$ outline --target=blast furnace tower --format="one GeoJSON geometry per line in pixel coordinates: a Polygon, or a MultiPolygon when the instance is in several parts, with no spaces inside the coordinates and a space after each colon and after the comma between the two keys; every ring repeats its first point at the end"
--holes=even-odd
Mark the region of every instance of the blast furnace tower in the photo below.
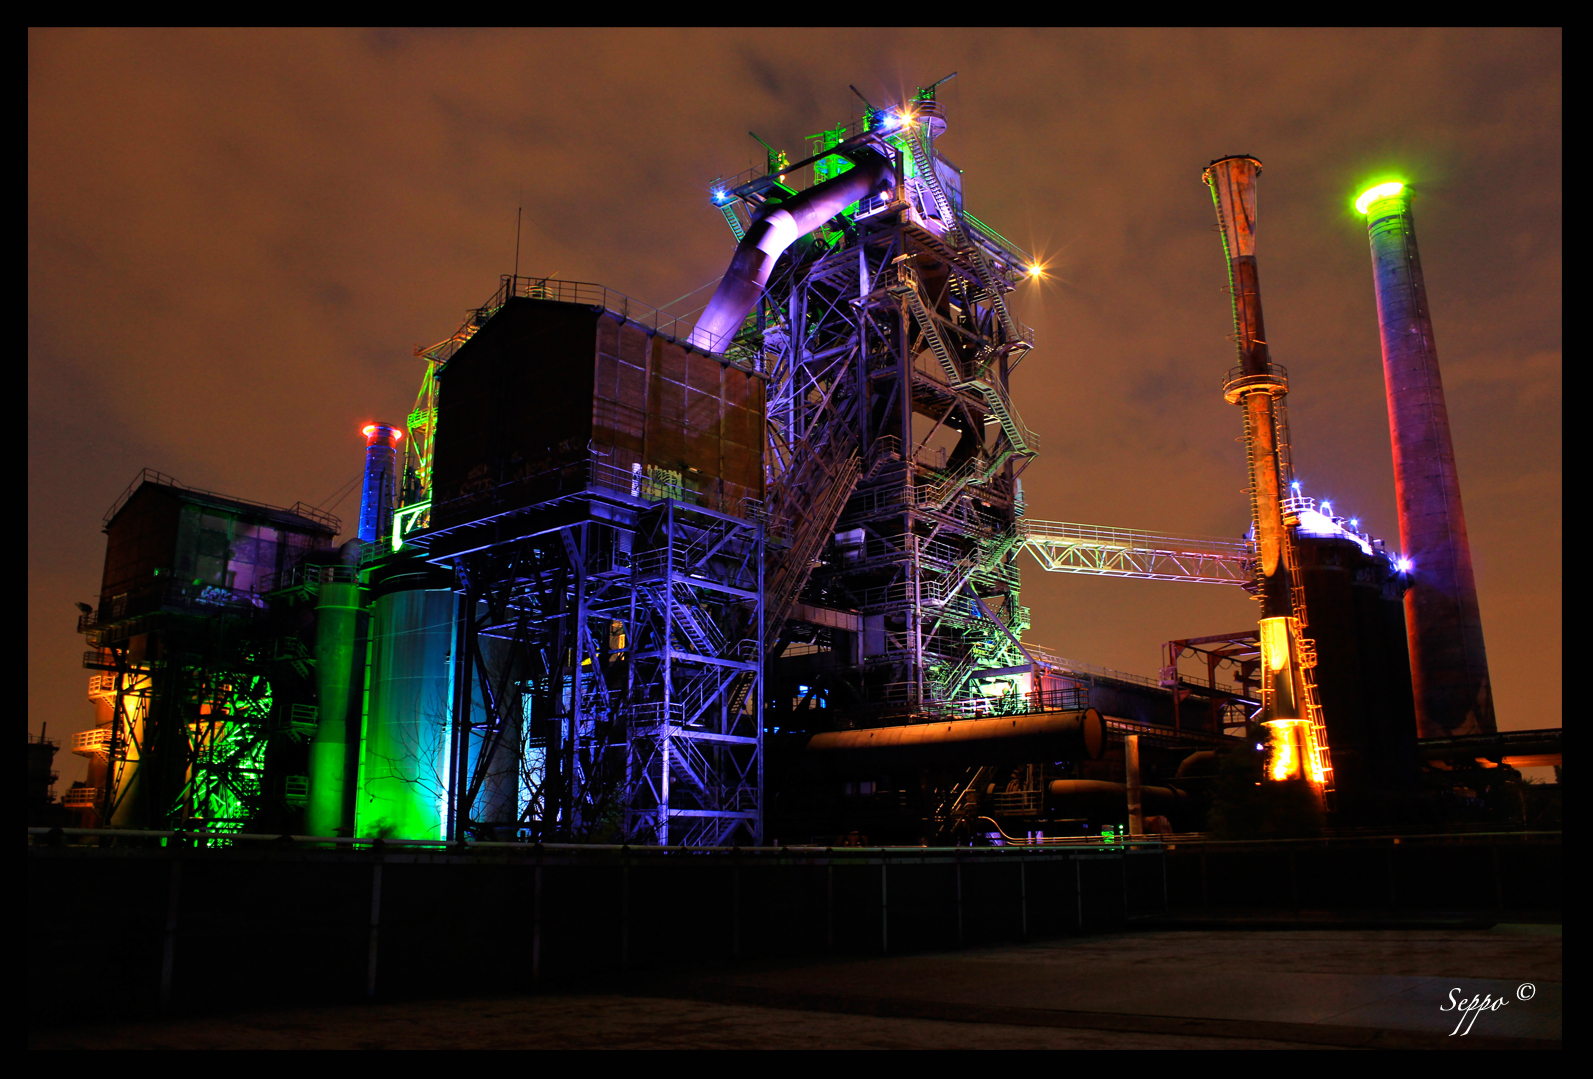
{"type": "Polygon", "coordinates": [[[1001,677],[1014,692],[1031,667],[1020,642],[1029,614],[1018,602],[1019,476],[1039,447],[1012,404],[1008,379],[1032,346],[1032,333],[1013,318],[1005,297],[1030,269],[1027,255],[964,209],[961,171],[935,149],[947,119],[932,86],[901,105],[866,110],[862,121],[814,135],[810,157],[793,165],[773,154],[767,168],[720,185],[715,194],[741,240],[731,267],[697,325],[699,335],[745,326],[732,348],[769,375],[766,470],[770,547],[764,640],[772,666],[768,724],[784,730],[876,725],[889,719],[947,714],[988,679],[1001,677]]]}

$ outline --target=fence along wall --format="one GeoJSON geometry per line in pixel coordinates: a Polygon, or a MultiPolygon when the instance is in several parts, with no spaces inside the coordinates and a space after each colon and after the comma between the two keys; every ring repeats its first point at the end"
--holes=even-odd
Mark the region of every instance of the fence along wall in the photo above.
{"type": "Polygon", "coordinates": [[[260,841],[228,849],[29,847],[30,1005],[34,1022],[67,1019],[80,1012],[82,971],[95,970],[98,990],[130,1015],[166,1007],[190,1009],[378,997],[525,990],[544,980],[586,979],[706,960],[825,954],[892,954],[1123,928],[1130,917],[1163,910],[1163,862],[1160,850],[885,849],[813,850],[508,848],[318,850],[260,841]],[[105,940],[80,929],[101,914],[106,894],[122,895],[116,935],[117,963],[104,965],[105,940]],[[512,928],[483,928],[482,910],[514,912],[512,928]]]}

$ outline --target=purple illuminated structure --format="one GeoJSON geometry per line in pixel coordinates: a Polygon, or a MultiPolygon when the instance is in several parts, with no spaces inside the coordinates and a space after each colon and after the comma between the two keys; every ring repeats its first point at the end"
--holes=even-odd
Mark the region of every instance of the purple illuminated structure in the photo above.
{"type": "Polygon", "coordinates": [[[720,353],[763,294],[776,261],[795,240],[828,221],[848,205],[888,189],[895,180],[891,161],[868,149],[856,149],[849,154],[856,167],[758,214],[742,239],[728,269],[690,336],[693,346],[720,353]]]}
{"type": "Polygon", "coordinates": [[[1357,209],[1366,214],[1374,270],[1403,555],[1401,566],[1413,579],[1405,603],[1418,732],[1421,738],[1493,733],[1497,730],[1472,563],[1434,337],[1411,213],[1411,190],[1401,183],[1386,183],[1366,191],[1357,202],[1357,209]]]}

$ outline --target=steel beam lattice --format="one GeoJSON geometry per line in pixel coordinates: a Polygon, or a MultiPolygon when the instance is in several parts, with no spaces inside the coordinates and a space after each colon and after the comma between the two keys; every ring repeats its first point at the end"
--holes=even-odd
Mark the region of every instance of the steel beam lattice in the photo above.
{"type": "Polygon", "coordinates": [[[1025,520],[1018,522],[1023,545],[1043,568],[1051,572],[1246,586],[1254,580],[1254,546],[1243,540],[1190,536],[1069,523],[1025,520]]]}

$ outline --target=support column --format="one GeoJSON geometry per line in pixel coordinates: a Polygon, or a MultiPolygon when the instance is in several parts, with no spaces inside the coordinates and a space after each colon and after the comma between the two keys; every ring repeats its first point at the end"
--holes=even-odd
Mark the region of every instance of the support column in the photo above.
{"type": "Polygon", "coordinates": [[[1127,735],[1124,740],[1126,785],[1129,836],[1140,837],[1144,834],[1140,769],[1138,735],[1127,735]]]}

